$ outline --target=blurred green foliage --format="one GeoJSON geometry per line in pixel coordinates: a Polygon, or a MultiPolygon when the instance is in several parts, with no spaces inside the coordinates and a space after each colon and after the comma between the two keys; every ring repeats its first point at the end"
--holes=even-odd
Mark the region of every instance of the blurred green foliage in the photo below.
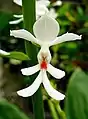
{"type": "Polygon", "coordinates": [[[18,107],[13,104],[12,104],[7,101],[3,99],[0,99],[0,119],[30,119],[30,117],[27,117],[18,107]]]}
{"type": "Polygon", "coordinates": [[[88,105],[87,107],[88,103],[88,74],[87,74],[84,72],[79,68],[77,69],[76,69],[72,76],[71,76],[67,91],[66,98],[66,113],[67,119],[88,119],[88,105]]]}

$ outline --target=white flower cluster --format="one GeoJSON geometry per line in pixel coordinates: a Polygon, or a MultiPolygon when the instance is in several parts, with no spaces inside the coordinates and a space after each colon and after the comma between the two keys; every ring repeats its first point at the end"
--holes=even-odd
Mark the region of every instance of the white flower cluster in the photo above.
{"type": "MultiPolygon", "coordinates": [[[[48,13],[49,16],[53,18],[56,18],[57,17],[57,13],[56,13],[54,8],[51,8],[49,11],[48,6],[50,5],[50,1],[48,0],[37,0],[36,3],[36,19],[38,19],[38,18],[46,13],[48,13]]],[[[12,15],[17,19],[13,21],[8,22],[11,24],[18,24],[23,21],[23,15],[12,15]]],[[[62,1],[59,0],[55,2],[54,1],[53,6],[61,6],[62,5],[62,1]]],[[[22,0],[13,0],[13,2],[20,6],[22,6],[22,0]]]]}

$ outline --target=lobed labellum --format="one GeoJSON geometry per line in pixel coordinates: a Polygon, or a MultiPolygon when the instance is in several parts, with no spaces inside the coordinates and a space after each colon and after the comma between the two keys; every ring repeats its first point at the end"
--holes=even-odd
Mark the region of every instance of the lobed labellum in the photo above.
{"type": "Polygon", "coordinates": [[[47,67],[47,62],[46,61],[42,61],[40,65],[41,69],[45,69],[46,71],[47,67]]]}

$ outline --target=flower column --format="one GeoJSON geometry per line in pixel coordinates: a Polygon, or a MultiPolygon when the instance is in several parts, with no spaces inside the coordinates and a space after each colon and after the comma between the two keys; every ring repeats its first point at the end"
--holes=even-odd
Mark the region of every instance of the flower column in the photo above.
{"type": "MultiPolygon", "coordinates": [[[[35,11],[35,0],[22,0],[23,12],[24,21],[24,25],[25,29],[26,29],[32,33],[33,33],[33,29],[31,28],[33,28],[33,24],[34,24],[36,18],[34,17],[36,16],[35,11]]],[[[36,93],[32,96],[33,106],[33,110],[35,118],[36,119],[44,119],[44,114],[43,101],[42,99],[41,86],[36,93]]],[[[27,41],[25,41],[25,49],[28,56],[32,59],[31,63],[32,65],[36,63],[37,59],[36,60],[37,56],[37,50],[35,46],[29,42],[27,41]]],[[[34,78],[34,76],[31,80],[31,84],[33,82],[34,78]]]]}

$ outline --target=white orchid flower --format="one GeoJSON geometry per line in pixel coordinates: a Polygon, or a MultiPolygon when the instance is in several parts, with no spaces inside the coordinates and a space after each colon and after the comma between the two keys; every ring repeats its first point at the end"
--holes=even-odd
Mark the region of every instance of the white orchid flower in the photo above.
{"type": "Polygon", "coordinates": [[[27,75],[28,76],[33,74],[39,71],[40,69],[40,73],[39,74],[31,86],[28,87],[17,92],[19,96],[27,97],[33,95],[38,89],[42,82],[48,94],[53,98],[57,100],[63,100],[65,96],[66,95],[64,95],[57,91],[51,86],[49,81],[47,77],[46,71],[48,71],[51,75],[57,79],[59,79],[65,76],[65,72],[60,70],[61,69],[54,68],[50,63],[51,59],[51,55],[49,49],[50,46],[67,41],[72,41],[77,39],[81,39],[81,36],[71,33],[67,33],[61,36],[57,37],[59,30],[60,29],[58,23],[55,19],[52,18],[47,15],[45,15],[43,16],[35,22],[34,27],[33,25],[33,30],[35,37],[29,32],[28,31],[23,29],[19,30],[13,30],[11,31],[11,35],[17,38],[22,38],[29,41],[39,44],[41,47],[41,48],[37,56],[38,60],[38,64],[32,67],[22,69],[21,71],[23,75],[27,75]]]}
{"type": "Polygon", "coordinates": [[[5,51],[0,49],[0,55],[9,55],[11,54],[5,51]]]}
{"type": "MultiPolygon", "coordinates": [[[[41,16],[48,12],[49,12],[47,7],[50,3],[50,1],[48,0],[39,0],[41,1],[36,1],[36,19],[37,19],[41,16]]],[[[23,21],[23,15],[14,15],[15,18],[19,18],[16,20],[11,21],[8,23],[13,24],[18,24],[23,21]]],[[[20,6],[22,6],[22,0],[13,0],[13,2],[20,6]]]]}

